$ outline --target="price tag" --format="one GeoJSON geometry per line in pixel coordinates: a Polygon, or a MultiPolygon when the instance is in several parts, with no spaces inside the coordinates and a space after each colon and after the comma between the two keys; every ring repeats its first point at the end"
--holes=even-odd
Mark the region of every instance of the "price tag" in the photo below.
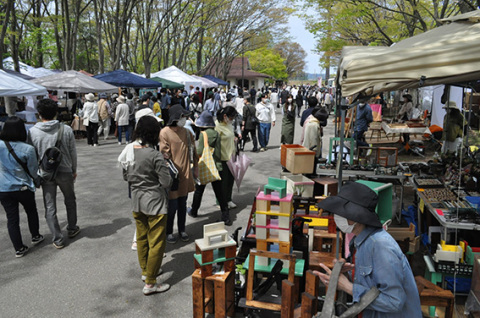
{"type": "Polygon", "coordinates": [[[420,199],[419,206],[420,211],[423,213],[424,211],[424,207],[425,205],[423,199],[420,199]]]}
{"type": "Polygon", "coordinates": [[[436,209],[436,211],[438,215],[443,216],[444,214],[442,210],[440,209],[436,209]]]}
{"type": "Polygon", "coordinates": [[[417,191],[422,192],[426,191],[422,188],[417,188],[417,191]]]}

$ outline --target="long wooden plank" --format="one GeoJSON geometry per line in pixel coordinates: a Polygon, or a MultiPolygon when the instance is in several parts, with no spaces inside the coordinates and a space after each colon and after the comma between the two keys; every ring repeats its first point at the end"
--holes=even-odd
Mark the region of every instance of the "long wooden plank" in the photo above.
{"type": "Polygon", "coordinates": [[[317,312],[316,305],[316,297],[306,292],[302,294],[301,313],[301,318],[310,318],[314,316],[317,312]]]}

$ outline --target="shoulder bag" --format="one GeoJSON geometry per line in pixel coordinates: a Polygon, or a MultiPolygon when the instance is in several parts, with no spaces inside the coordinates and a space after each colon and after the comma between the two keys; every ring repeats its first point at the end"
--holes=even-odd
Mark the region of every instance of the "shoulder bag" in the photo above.
{"type": "Polygon", "coordinates": [[[257,126],[259,124],[259,120],[258,119],[255,115],[256,114],[252,114],[251,109],[248,105],[247,108],[248,106],[248,110],[250,114],[251,119],[251,123],[255,126],[257,126]]]}
{"type": "Polygon", "coordinates": [[[207,134],[204,130],[202,133],[204,138],[204,146],[200,160],[199,158],[198,167],[199,173],[198,178],[203,186],[204,185],[214,181],[221,180],[218,170],[216,167],[215,161],[213,157],[213,153],[214,149],[209,147],[207,134]]]}

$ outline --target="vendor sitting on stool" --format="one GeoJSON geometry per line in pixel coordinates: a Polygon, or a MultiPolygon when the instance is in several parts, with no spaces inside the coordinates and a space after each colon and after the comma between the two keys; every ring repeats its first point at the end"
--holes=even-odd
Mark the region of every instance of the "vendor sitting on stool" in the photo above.
{"type": "Polygon", "coordinates": [[[443,134],[442,138],[444,142],[442,146],[442,153],[452,152],[456,153],[460,145],[462,145],[463,140],[462,136],[463,136],[464,127],[466,123],[464,117],[458,108],[455,102],[451,101],[448,101],[443,108],[446,109],[446,113],[444,117],[443,128],[443,134]]]}
{"type": "MultiPolygon", "coordinates": [[[[350,244],[351,257],[354,263],[345,263],[338,281],[337,289],[345,292],[353,296],[353,302],[359,302],[361,297],[373,287],[377,288],[380,292],[378,296],[363,312],[363,318],[374,317],[386,317],[393,318],[398,317],[421,318],[422,314],[418,291],[414,277],[407,259],[392,236],[383,229],[375,210],[378,199],[377,194],[367,186],[356,182],[344,184],[337,196],[331,196],[317,204],[318,208],[333,213],[336,225],[342,232],[356,234],[350,244]],[[351,270],[355,276],[351,281],[348,277],[351,270]]],[[[319,263],[326,273],[314,272],[320,279],[322,283],[328,286],[330,279],[331,271],[326,265],[319,263]]]]}

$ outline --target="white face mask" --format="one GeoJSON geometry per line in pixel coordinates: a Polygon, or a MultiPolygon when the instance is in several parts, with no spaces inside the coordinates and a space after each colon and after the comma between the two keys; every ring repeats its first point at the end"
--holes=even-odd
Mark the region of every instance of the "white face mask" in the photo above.
{"type": "Polygon", "coordinates": [[[293,100],[292,99],[288,99],[288,101],[290,104],[293,100]]]}
{"type": "Polygon", "coordinates": [[[179,121],[178,119],[177,126],[182,127],[184,127],[186,123],[186,117],[182,117],[179,121]]]}
{"type": "Polygon", "coordinates": [[[336,214],[334,214],[334,220],[337,226],[342,232],[347,233],[352,233],[353,230],[356,223],[350,225],[347,219],[343,217],[336,214]]]}

